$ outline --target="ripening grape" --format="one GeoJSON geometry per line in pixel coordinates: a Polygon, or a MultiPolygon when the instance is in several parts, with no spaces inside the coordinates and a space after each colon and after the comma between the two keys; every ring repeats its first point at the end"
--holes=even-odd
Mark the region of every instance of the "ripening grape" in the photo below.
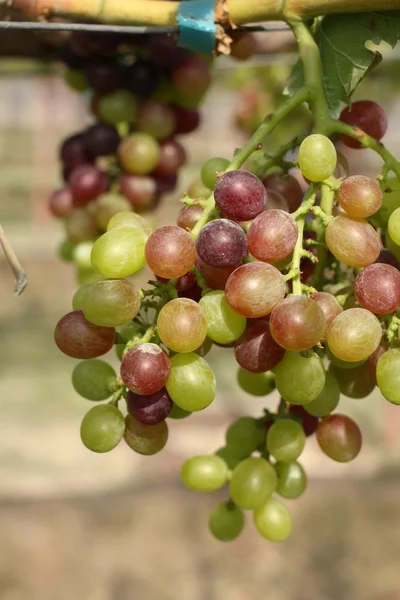
{"type": "Polygon", "coordinates": [[[304,449],[306,437],[303,429],[300,423],[292,419],[277,419],[272,425],[267,432],[266,445],[268,451],[277,461],[290,462],[295,461],[300,455],[304,449]]]}
{"type": "MultiPolygon", "coordinates": [[[[387,129],[388,124],[386,115],[383,109],[376,103],[372,101],[365,101],[360,101],[354,102],[351,107],[347,107],[341,112],[340,121],[348,124],[360,129],[378,141],[382,139],[387,129]]],[[[341,134],[340,139],[345,145],[351,148],[359,149],[363,147],[360,142],[347,135],[341,134]]]]}
{"type": "Polygon", "coordinates": [[[307,486],[307,475],[300,463],[296,462],[278,462],[274,465],[278,476],[278,481],[276,491],[279,495],[287,499],[294,499],[303,494],[307,486]]]}
{"type": "Polygon", "coordinates": [[[95,359],[80,362],[74,369],[72,375],[72,383],[76,392],[86,399],[94,401],[99,401],[107,399],[115,390],[116,378],[116,374],[112,366],[104,361],[95,359]]]}
{"type": "Polygon", "coordinates": [[[376,370],[376,378],[379,389],[384,397],[390,402],[394,404],[400,404],[400,350],[396,347],[385,352],[378,360],[376,370]]]}
{"type": "Polygon", "coordinates": [[[390,216],[388,222],[388,233],[393,242],[399,246],[400,244],[400,208],[397,208],[390,216]]]}
{"type": "Polygon", "coordinates": [[[259,321],[249,325],[243,335],[235,345],[235,357],[238,363],[245,369],[254,373],[260,373],[268,371],[276,366],[284,356],[285,350],[273,339],[270,329],[269,323],[265,321],[259,321]]]}
{"type": "Polygon", "coordinates": [[[303,192],[301,187],[296,178],[289,174],[276,172],[269,175],[263,179],[263,183],[267,191],[267,196],[269,196],[269,192],[272,191],[276,192],[282,195],[288,206],[289,212],[295,212],[301,205],[303,198],[303,192]]]}
{"type": "Polygon", "coordinates": [[[196,258],[196,249],[194,241],[188,232],[177,226],[163,226],[152,233],[146,243],[145,252],[146,261],[150,269],[157,275],[166,279],[177,278],[185,274],[194,266],[196,258]]]}
{"type": "Polygon", "coordinates": [[[119,177],[118,182],[119,192],[127,199],[135,211],[142,212],[147,211],[155,206],[159,197],[159,193],[157,187],[157,181],[151,175],[137,175],[126,173],[124,173],[119,177]]]}
{"type": "Polygon", "coordinates": [[[145,395],[141,395],[129,390],[127,397],[127,407],[128,411],[135,419],[141,423],[149,425],[155,425],[165,420],[168,416],[172,407],[172,402],[165,388],[162,388],[156,392],[145,395]]]}
{"type": "Polygon", "coordinates": [[[121,164],[124,170],[135,175],[146,175],[152,172],[156,167],[160,158],[160,147],[157,141],[150,135],[146,133],[138,133],[132,134],[123,140],[118,149],[118,153],[121,164]]]}
{"type": "Polygon", "coordinates": [[[101,97],[99,101],[98,110],[99,116],[101,120],[110,125],[117,125],[120,123],[131,123],[135,118],[137,110],[137,104],[133,94],[126,90],[120,89],[101,97]]]}
{"type": "Polygon", "coordinates": [[[340,206],[350,217],[359,218],[371,216],[377,212],[381,206],[383,195],[378,183],[367,177],[360,175],[356,175],[347,178],[341,185],[338,192],[338,201],[340,206]]]}
{"type": "Polygon", "coordinates": [[[202,99],[211,82],[211,75],[205,60],[198,55],[193,54],[172,70],[171,77],[171,81],[176,92],[174,95],[174,104],[186,109],[192,109],[197,107],[202,99]]]}
{"type": "Polygon", "coordinates": [[[219,177],[215,185],[214,194],[216,205],[225,217],[238,221],[246,221],[251,220],[264,211],[267,203],[267,193],[261,181],[254,175],[248,171],[238,170],[233,170],[226,173],[219,177]]]}
{"type": "Polygon", "coordinates": [[[228,166],[230,161],[228,159],[217,157],[209,159],[202,167],[201,172],[201,178],[204,185],[213,190],[217,182],[218,178],[218,173],[223,173],[228,166]]]}
{"type": "Polygon", "coordinates": [[[344,311],[333,320],[327,332],[327,340],[330,350],[335,356],[341,360],[349,362],[355,362],[365,360],[375,351],[379,344],[382,336],[382,331],[380,323],[376,316],[362,308],[353,308],[344,311]]]}
{"type": "Polygon", "coordinates": [[[291,215],[281,210],[269,210],[260,214],[252,223],[248,231],[247,236],[248,250],[255,258],[263,262],[270,263],[274,263],[282,260],[291,254],[296,244],[298,235],[298,228],[296,222],[291,215]]]}
{"type": "Polygon", "coordinates": [[[277,389],[281,396],[289,403],[299,405],[305,405],[316,399],[321,393],[324,387],[326,378],[323,364],[321,358],[314,352],[310,353],[306,356],[296,352],[291,352],[287,351],[284,357],[278,364],[275,372],[277,389]]]}
{"type": "Polygon", "coordinates": [[[358,302],[362,307],[376,314],[388,314],[396,311],[400,304],[400,273],[398,269],[390,265],[375,263],[362,270],[357,276],[354,283],[354,292],[358,302]]]}
{"type": "Polygon", "coordinates": [[[236,466],[238,464],[243,460],[243,456],[238,456],[232,448],[226,446],[219,449],[215,454],[224,460],[230,470],[233,470],[236,466]]]}
{"type": "Polygon", "coordinates": [[[126,387],[137,394],[149,395],[159,391],[163,388],[169,376],[171,365],[170,358],[164,350],[154,343],[143,343],[134,347],[127,352],[122,360],[120,371],[121,379],[126,387]]]}
{"type": "Polygon", "coordinates": [[[244,509],[254,510],[263,505],[270,497],[276,488],[277,482],[277,476],[275,471],[271,464],[265,459],[257,457],[249,457],[237,465],[233,471],[229,485],[230,496],[234,503],[244,509]]]}
{"type": "Polygon", "coordinates": [[[82,165],[75,168],[72,172],[68,182],[72,194],[74,206],[79,207],[86,205],[92,200],[96,199],[101,194],[105,192],[109,189],[110,183],[108,175],[92,165],[82,165]]]}
{"type": "Polygon", "coordinates": [[[146,240],[146,236],[141,230],[131,227],[120,227],[122,228],[113,229],[105,233],[97,239],[93,247],[91,257],[92,264],[95,270],[106,278],[121,278],[129,276],[135,273],[143,267],[145,263],[145,257],[144,252],[146,240]]]}
{"type": "Polygon", "coordinates": [[[173,110],[167,105],[157,101],[149,99],[144,102],[139,108],[136,119],[136,126],[138,131],[146,133],[158,140],[164,140],[173,134],[176,122],[173,110]]]}
{"type": "Polygon", "coordinates": [[[183,409],[192,412],[202,410],[211,404],[214,399],[216,390],[216,383],[214,374],[206,361],[195,353],[189,353],[185,354],[176,354],[171,359],[171,371],[165,386],[173,402],[183,409]]]}
{"type": "Polygon", "coordinates": [[[119,443],[124,435],[125,425],[125,421],[123,415],[116,407],[107,404],[105,405],[99,405],[94,407],[87,412],[82,422],[80,432],[82,442],[89,450],[99,453],[108,452],[115,448],[119,443]]]}
{"type": "Polygon", "coordinates": [[[229,427],[226,433],[226,445],[228,449],[241,458],[246,458],[256,450],[264,443],[265,437],[265,432],[263,424],[251,417],[241,417],[232,423],[229,427]]]}
{"type": "Polygon", "coordinates": [[[96,198],[96,200],[88,205],[88,210],[93,217],[98,227],[102,231],[106,231],[108,223],[112,217],[119,213],[132,210],[132,206],[128,200],[120,194],[112,193],[106,193],[108,194],[103,194],[96,198]]]}
{"type": "Polygon", "coordinates": [[[147,239],[153,231],[153,230],[150,224],[143,218],[139,215],[135,213],[126,211],[122,211],[114,215],[109,221],[107,225],[107,231],[114,229],[129,227],[133,227],[143,232],[147,239]]]}
{"type": "Polygon", "coordinates": [[[67,85],[73,90],[79,92],[83,92],[87,90],[89,86],[88,83],[87,78],[84,72],[79,70],[69,69],[64,73],[64,80],[67,85]]]}
{"type": "Polygon", "coordinates": [[[186,486],[194,490],[210,492],[220,489],[228,481],[228,468],[223,459],[215,455],[201,455],[190,458],[183,463],[181,470],[181,479],[186,486]]]}
{"type": "Polygon", "coordinates": [[[341,394],[348,397],[357,399],[366,398],[374,390],[376,383],[370,372],[369,362],[366,361],[356,366],[354,369],[341,369],[337,367],[331,366],[330,370],[337,380],[341,394]]]}
{"type": "Polygon", "coordinates": [[[203,209],[198,205],[192,205],[194,206],[183,207],[180,211],[177,218],[177,224],[180,228],[191,230],[197,222],[203,213],[203,209]]]}
{"type": "Polygon", "coordinates": [[[270,498],[265,504],[255,510],[253,516],[254,522],[257,529],[261,535],[270,541],[283,541],[288,538],[292,530],[292,520],[289,512],[285,505],[277,498],[270,498]]]}
{"type": "Polygon", "coordinates": [[[83,309],[82,308],[83,300],[86,293],[90,288],[93,284],[89,283],[78,288],[78,289],[75,293],[72,300],[72,307],[74,311],[83,309]]]}
{"type": "Polygon", "coordinates": [[[170,349],[176,352],[192,352],[198,348],[204,341],[207,335],[208,326],[206,316],[201,306],[193,300],[185,298],[178,298],[170,301],[162,308],[158,316],[157,323],[157,330],[162,342],[170,349]]]}
{"type": "Polygon", "coordinates": [[[129,447],[136,452],[142,455],[150,456],[160,452],[166,445],[168,438],[168,426],[165,420],[155,425],[150,425],[144,424],[135,419],[131,414],[127,414],[125,421],[125,429],[124,438],[129,447]]]}
{"type": "Polygon", "coordinates": [[[338,414],[332,414],[322,419],[318,425],[316,434],[318,443],[322,451],[330,458],[338,462],[348,462],[356,458],[361,449],[362,443],[362,435],[359,427],[352,419],[344,415],[338,414]]]}
{"type": "Polygon", "coordinates": [[[173,139],[168,139],[161,143],[160,148],[160,157],[154,174],[160,177],[166,177],[175,175],[180,168],[186,163],[186,153],[184,148],[180,143],[173,139]]]}
{"type": "MultiPolygon", "coordinates": [[[[320,307],[323,311],[325,316],[326,328],[327,329],[335,317],[343,311],[343,309],[336,297],[331,294],[324,292],[318,292],[314,294],[311,294],[310,298],[312,298],[320,307]]],[[[324,339],[325,335],[321,338],[324,339]]]]}
{"type": "Polygon", "coordinates": [[[230,307],[222,290],[216,290],[206,294],[200,299],[199,304],[205,315],[207,322],[207,336],[212,340],[220,344],[229,344],[239,339],[245,330],[246,326],[246,320],[244,316],[239,315],[230,307]]]}
{"type": "Polygon", "coordinates": [[[65,354],[73,358],[85,359],[96,358],[106,353],[113,347],[116,335],[115,329],[108,327],[98,327],[87,321],[81,311],[73,311],[68,313],[59,320],[56,326],[54,333],[55,342],[59,349],[65,354]]]}
{"type": "Polygon", "coordinates": [[[95,325],[109,327],[116,327],[127,323],[136,317],[140,309],[141,303],[141,296],[139,290],[131,283],[123,278],[119,280],[106,280],[95,283],[88,289],[83,299],[82,308],[83,313],[86,319],[95,325]]]}
{"type": "Polygon", "coordinates": [[[98,230],[97,226],[92,216],[83,208],[78,208],[71,211],[67,216],[65,221],[66,231],[69,239],[73,242],[77,243],[91,240],[96,237],[98,230]]]}
{"type": "Polygon", "coordinates": [[[283,276],[274,266],[263,263],[251,263],[238,267],[229,277],[226,284],[225,291],[228,302],[235,311],[244,316],[250,318],[257,318],[270,314],[274,308],[285,296],[285,281],[283,276]]]}
{"type": "Polygon", "coordinates": [[[48,207],[53,216],[60,218],[64,218],[70,213],[73,208],[73,200],[71,191],[69,187],[64,187],[54,192],[49,199],[48,203],[48,207]]]}
{"type": "Polygon", "coordinates": [[[248,371],[244,368],[239,368],[237,374],[237,382],[240,388],[250,395],[259,396],[265,396],[271,393],[275,388],[275,375],[271,372],[256,373],[248,371]]]}
{"type": "Polygon", "coordinates": [[[326,329],[326,322],[324,312],[317,302],[306,296],[289,296],[277,304],[272,312],[270,320],[270,327],[272,336],[277,343],[287,350],[298,352],[306,350],[311,348],[315,345],[324,337],[326,329]]]}
{"type": "Polygon", "coordinates": [[[209,521],[209,528],[214,537],[220,541],[231,541],[238,537],[243,529],[244,525],[244,518],[243,511],[231,502],[222,502],[213,508],[210,514],[209,521]]]}
{"type": "Polygon", "coordinates": [[[311,415],[317,417],[322,417],[326,416],[335,410],[339,402],[340,396],[340,388],[336,377],[329,371],[326,374],[326,378],[324,388],[317,398],[311,402],[305,405],[304,410],[311,415]]]}
{"type": "Polygon", "coordinates": [[[321,182],[330,177],[333,173],[335,169],[337,161],[337,157],[336,150],[332,142],[327,137],[320,134],[314,134],[307,137],[300,146],[298,154],[298,159],[299,167],[304,177],[314,182],[321,182]]]}
{"type": "Polygon", "coordinates": [[[377,232],[368,222],[361,219],[353,219],[344,215],[333,218],[328,225],[326,231],[326,243],[329,249],[335,257],[348,266],[357,267],[366,267],[375,262],[379,255],[381,248],[381,241],[377,232]]]}
{"type": "Polygon", "coordinates": [[[217,219],[209,222],[203,227],[198,236],[196,243],[196,247],[198,255],[207,265],[211,265],[215,267],[234,267],[239,265],[247,253],[247,247],[246,236],[242,228],[236,223],[227,219],[217,219]]]}

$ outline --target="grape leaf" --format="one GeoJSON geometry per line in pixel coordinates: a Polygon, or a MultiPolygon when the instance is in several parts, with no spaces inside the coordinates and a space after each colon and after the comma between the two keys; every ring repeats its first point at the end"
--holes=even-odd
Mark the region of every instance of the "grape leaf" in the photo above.
{"type": "MultiPolygon", "coordinates": [[[[380,53],[366,48],[366,42],[371,41],[377,45],[384,41],[394,48],[400,38],[400,11],[388,11],[384,12],[373,12],[343,15],[334,15],[323,18],[317,26],[316,37],[320,52],[324,70],[324,87],[329,108],[332,116],[338,117],[341,102],[350,103],[351,94],[366,75],[381,62],[382,58],[380,53]]],[[[289,80],[286,92],[291,94],[305,84],[302,69],[296,64],[289,80]]]]}

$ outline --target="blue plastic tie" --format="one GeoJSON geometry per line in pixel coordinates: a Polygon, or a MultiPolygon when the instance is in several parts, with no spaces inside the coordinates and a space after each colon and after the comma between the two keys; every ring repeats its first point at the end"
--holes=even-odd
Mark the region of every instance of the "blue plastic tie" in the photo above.
{"type": "Polygon", "coordinates": [[[214,21],[215,0],[182,0],[179,6],[177,19],[180,27],[179,42],[179,46],[210,55],[214,51],[217,27],[214,21]]]}

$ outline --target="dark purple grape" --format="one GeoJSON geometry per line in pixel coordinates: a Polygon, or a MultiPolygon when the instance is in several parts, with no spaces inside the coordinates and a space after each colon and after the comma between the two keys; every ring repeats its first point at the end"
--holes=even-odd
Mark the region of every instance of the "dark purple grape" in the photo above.
{"type": "Polygon", "coordinates": [[[71,45],[70,40],[67,40],[58,50],[58,56],[61,61],[70,68],[76,70],[83,70],[87,64],[87,60],[81,55],[74,50],[71,45]]]}
{"type": "Polygon", "coordinates": [[[158,176],[164,177],[174,175],[185,162],[186,160],[186,153],[182,145],[175,140],[169,139],[160,144],[160,158],[154,173],[158,176]]]}
{"type": "Polygon", "coordinates": [[[134,93],[136,95],[146,97],[151,96],[156,90],[158,86],[160,70],[154,63],[139,59],[131,66],[125,69],[124,76],[124,86],[134,93]]]}
{"type": "Polygon", "coordinates": [[[181,135],[190,133],[195,130],[199,127],[201,118],[200,113],[197,109],[183,109],[175,106],[171,106],[174,113],[176,122],[175,129],[175,135],[181,135]]]}
{"type": "Polygon", "coordinates": [[[240,366],[249,371],[256,373],[262,373],[274,368],[278,364],[285,354],[285,350],[275,342],[270,332],[269,323],[266,321],[260,321],[249,325],[241,338],[235,343],[235,357],[240,366]]]}
{"type": "Polygon", "coordinates": [[[91,62],[86,66],[86,78],[91,88],[96,92],[102,94],[110,93],[120,87],[122,79],[122,71],[119,65],[113,60],[108,61],[103,59],[102,60],[91,62]]]}
{"type": "Polygon", "coordinates": [[[89,127],[84,134],[84,140],[87,151],[89,155],[92,159],[102,156],[107,156],[115,153],[116,152],[120,142],[120,137],[114,126],[99,122],[89,127]]]}
{"type": "Polygon", "coordinates": [[[170,35],[160,36],[162,35],[155,35],[150,38],[148,45],[148,51],[151,59],[158,65],[165,67],[172,68],[178,66],[190,56],[189,51],[179,47],[175,38],[170,35]]]}
{"type": "Polygon", "coordinates": [[[375,263],[379,263],[386,264],[390,265],[398,269],[399,268],[399,264],[395,256],[388,249],[384,248],[380,251],[380,253],[375,263]]]}
{"type": "Polygon", "coordinates": [[[176,188],[178,180],[177,173],[166,176],[160,176],[156,175],[154,176],[158,195],[171,192],[176,188]]]}
{"type": "Polygon", "coordinates": [[[138,212],[153,208],[156,201],[158,191],[155,179],[149,176],[141,176],[126,174],[122,174],[118,180],[119,184],[120,193],[127,198],[138,212]]]}
{"type": "Polygon", "coordinates": [[[85,205],[96,198],[101,194],[109,190],[110,185],[110,181],[108,176],[105,172],[101,171],[92,165],[82,165],[73,170],[69,179],[69,184],[74,202],[74,206],[81,206],[85,205]]]}
{"type": "Polygon", "coordinates": [[[226,173],[217,179],[214,191],[215,200],[218,207],[226,217],[239,221],[247,221],[253,219],[266,209],[267,197],[267,193],[261,181],[254,175],[246,171],[240,170],[234,170],[226,173]]]}
{"type": "Polygon", "coordinates": [[[66,138],[62,143],[59,154],[62,162],[67,169],[74,169],[74,168],[91,162],[91,158],[87,150],[83,133],[79,133],[66,138]]]}
{"type": "Polygon", "coordinates": [[[242,228],[236,223],[227,219],[216,219],[206,224],[201,231],[196,242],[196,247],[198,255],[206,264],[218,267],[231,267],[238,266],[247,253],[247,247],[246,236],[242,228]]]}
{"type": "Polygon", "coordinates": [[[298,419],[301,423],[306,436],[308,437],[314,434],[317,428],[319,422],[319,418],[311,415],[305,410],[303,406],[297,405],[291,405],[289,413],[298,419]]]}
{"type": "Polygon", "coordinates": [[[237,268],[236,266],[226,267],[216,267],[209,265],[204,262],[199,258],[197,258],[195,265],[203,276],[208,286],[213,289],[225,289],[226,282],[233,271],[237,268]]]}
{"type": "Polygon", "coordinates": [[[138,395],[131,391],[128,392],[127,403],[128,412],[138,421],[144,424],[151,425],[155,425],[166,419],[172,408],[172,402],[165,388],[163,388],[159,391],[150,395],[138,395]]]}

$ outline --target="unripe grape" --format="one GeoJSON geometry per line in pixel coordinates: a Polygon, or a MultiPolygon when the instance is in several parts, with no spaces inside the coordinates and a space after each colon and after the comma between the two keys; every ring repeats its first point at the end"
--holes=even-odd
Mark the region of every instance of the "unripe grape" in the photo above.
{"type": "Polygon", "coordinates": [[[86,293],[83,299],[82,308],[83,313],[86,319],[95,325],[109,327],[116,327],[127,323],[136,317],[140,309],[141,303],[141,296],[139,290],[131,283],[124,279],[119,280],[107,280],[94,283],[86,293]]]}
{"type": "Polygon", "coordinates": [[[400,208],[398,208],[390,215],[388,223],[388,232],[390,237],[395,244],[400,245],[400,208]]]}
{"type": "Polygon", "coordinates": [[[168,438],[168,426],[165,420],[155,425],[149,425],[141,423],[130,414],[128,414],[125,420],[125,429],[124,438],[129,447],[137,453],[148,456],[153,455],[161,451],[166,445],[168,438]]]}
{"type": "Polygon", "coordinates": [[[109,221],[107,225],[107,232],[113,229],[117,229],[125,227],[133,227],[143,232],[147,239],[153,231],[151,225],[143,218],[139,215],[135,213],[128,211],[123,211],[114,215],[109,221]]]}
{"type": "Polygon", "coordinates": [[[214,537],[220,541],[231,541],[239,536],[244,526],[244,518],[243,511],[231,502],[223,502],[214,507],[210,514],[209,521],[209,528],[214,537]]]}
{"type": "Polygon", "coordinates": [[[86,399],[94,401],[99,401],[107,399],[111,395],[115,388],[116,380],[116,374],[112,366],[104,361],[95,359],[80,362],[74,369],[72,376],[72,383],[76,392],[86,399]]]}
{"type": "Polygon", "coordinates": [[[282,497],[289,499],[294,499],[300,496],[305,490],[307,486],[307,476],[302,466],[297,462],[278,462],[274,465],[278,476],[278,481],[276,491],[282,497]]]}
{"type": "Polygon", "coordinates": [[[390,402],[394,404],[400,404],[400,350],[396,347],[385,352],[378,360],[376,370],[376,376],[377,384],[383,396],[390,402]]]}
{"type": "Polygon", "coordinates": [[[218,456],[214,455],[199,455],[188,460],[182,465],[181,472],[181,479],[186,486],[197,491],[214,491],[219,489],[228,481],[228,468],[224,460],[218,456]]]}
{"type": "Polygon", "coordinates": [[[253,510],[258,508],[264,504],[270,497],[276,488],[277,482],[277,476],[275,471],[271,464],[265,459],[257,457],[249,457],[237,465],[232,473],[229,486],[230,498],[241,508],[253,510]]]}
{"type": "Polygon", "coordinates": [[[321,358],[313,352],[308,356],[304,356],[300,353],[287,351],[285,355],[276,368],[276,385],[279,393],[286,401],[292,404],[304,405],[314,400],[320,395],[324,388],[326,376],[323,364],[321,358]]]}
{"type": "Polygon", "coordinates": [[[101,453],[110,451],[118,445],[124,435],[125,423],[123,415],[116,407],[107,404],[93,407],[85,416],[81,425],[80,433],[83,444],[90,450],[94,452],[101,453]]]}
{"type": "Polygon", "coordinates": [[[332,142],[325,136],[318,134],[314,134],[307,137],[300,146],[298,156],[298,161],[300,169],[304,177],[314,182],[322,182],[331,176],[336,168],[337,158],[336,150],[332,142]]]}
{"type": "Polygon", "coordinates": [[[353,308],[344,311],[333,320],[327,332],[327,342],[332,353],[338,358],[344,361],[353,362],[361,361],[366,359],[375,351],[379,344],[382,336],[382,331],[380,323],[376,316],[362,308],[353,308]]]}
{"type": "Polygon", "coordinates": [[[230,307],[222,290],[215,290],[204,295],[199,302],[199,306],[203,309],[207,322],[207,336],[212,340],[221,344],[229,344],[239,339],[246,327],[246,320],[244,316],[239,315],[230,307]]]}
{"type": "Polygon", "coordinates": [[[253,518],[257,529],[261,535],[270,541],[282,541],[288,538],[292,529],[292,522],[290,514],[287,508],[281,501],[276,498],[270,498],[266,503],[254,511],[253,518]]]}
{"type": "Polygon", "coordinates": [[[101,97],[98,104],[98,113],[101,120],[110,125],[117,125],[125,122],[132,123],[136,116],[137,106],[136,100],[132,93],[126,90],[121,89],[101,97]]]}
{"type": "Polygon", "coordinates": [[[204,341],[207,335],[208,326],[206,316],[203,310],[199,304],[190,299],[184,298],[178,298],[170,301],[162,308],[158,316],[157,323],[158,334],[165,345],[172,350],[176,352],[192,352],[198,348],[204,341]]]}
{"type": "Polygon", "coordinates": [[[214,399],[216,390],[216,383],[214,374],[206,361],[195,353],[189,353],[185,354],[176,354],[171,359],[171,371],[165,386],[172,400],[182,409],[192,412],[202,410],[211,404],[214,399]]]}
{"type": "Polygon", "coordinates": [[[145,257],[144,252],[146,240],[146,236],[141,230],[131,227],[121,227],[107,232],[97,239],[93,247],[91,255],[92,265],[96,271],[105,277],[110,278],[121,278],[129,276],[135,273],[143,267],[145,263],[145,257]]]}
{"type": "Polygon", "coordinates": [[[229,164],[229,160],[224,158],[217,157],[209,159],[202,167],[201,172],[201,178],[204,185],[213,190],[217,182],[218,178],[218,173],[223,173],[229,164]]]}
{"type": "Polygon", "coordinates": [[[311,415],[317,417],[322,417],[326,416],[335,410],[339,402],[340,396],[340,388],[337,379],[329,370],[326,374],[326,378],[324,388],[317,398],[311,402],[305,405],[304,410],[311,415]]]}
{"type": "Polygon", "coordinates": [[[272,425],[267,432],[266,445],[268,452],[278,461],[290,462],[296,460],[300,455],[304,449],[306,437],[302,426],[296,421],[292,419],[277,419],[272,425]]]}
{"type": "Polygon", "coordinates": [[[118,151],[120,161],[123,169],[130,173],[137,175],[146,175],[152,172],[156,167],[160,158],[160,147],[157,141],[150,135],[146,133],[135,133],[124,139],[120,145],[118,151]]]}
{"type": "Polygon", "coordinates": [[[249,371],[244,368],[239,368],[237,374],[237,382],[240,388],[250,395],[259,396],[266,396],[275,390],[275,378],[273,372],[254,373],[249,371]]]}
{"type": "Polygon", "coordinates": [[[265,432],[263,424],[251,417],[241,417],[232,423],[227,430],[226,435],[226,447],[236,455],[242,458],[246,458],[261,446],[265,440],[265,432]]]}

